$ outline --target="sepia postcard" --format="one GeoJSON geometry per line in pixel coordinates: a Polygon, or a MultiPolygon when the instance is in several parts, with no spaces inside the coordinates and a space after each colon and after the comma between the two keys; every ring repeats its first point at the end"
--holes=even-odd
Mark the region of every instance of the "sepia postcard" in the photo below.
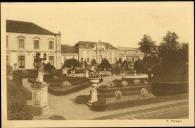
{"type": "Polygon", "coordinates": [[[59,3],[51,2],[46,3],[42,2],[34,2],[23,3],[1,3],[1,95],[2,128],[43,127],[135,127],[170,126],[175,127],[190,126],[194,126],[194,2],[63,2],[59,3]]]}

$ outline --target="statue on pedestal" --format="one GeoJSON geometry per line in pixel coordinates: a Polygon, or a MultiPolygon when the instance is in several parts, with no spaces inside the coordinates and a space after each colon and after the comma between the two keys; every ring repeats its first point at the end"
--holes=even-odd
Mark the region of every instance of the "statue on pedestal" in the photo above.
{"type": "Polygon", "coordinates": [[[36,55],[34,59],[34,67],[36,68],[37,72],[37,76],[36,80],[37,82],[44,83],[43,79],[44,75],[44,65],[42,61],[46,60],[46,53],[44,53],[44,57],[42,58],[40,57],[40,53],[36,53],[36,55]]]}
{"type": "Polygon", "coordinates": [[[34,67],[36,68],[37,72],[36,83],[35,81],[32,85],[32,113],[35,115],[45,115],[49,112],[48,99],[48,84],[43,81],[44,73],[44,62],[42,61],[46,60],[46,54],[44,54],[43,58],[40,57],[40,53],[36,53],[36,55],[34,59],[34,67]]]}

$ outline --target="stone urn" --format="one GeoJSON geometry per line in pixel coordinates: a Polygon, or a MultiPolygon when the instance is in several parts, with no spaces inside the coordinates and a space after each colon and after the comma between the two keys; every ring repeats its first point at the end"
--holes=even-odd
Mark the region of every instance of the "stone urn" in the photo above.
{"type": "Polygon", "coordinates": [[[89,78],[91,84],[90,97],[91,97],[89,101],[88,100],[88,105],[92,105],[92,103],[97,101],[98,100],[97,97],[97,92],[96,88],[100,81],[100,79],[98,78],[89,78]]]}

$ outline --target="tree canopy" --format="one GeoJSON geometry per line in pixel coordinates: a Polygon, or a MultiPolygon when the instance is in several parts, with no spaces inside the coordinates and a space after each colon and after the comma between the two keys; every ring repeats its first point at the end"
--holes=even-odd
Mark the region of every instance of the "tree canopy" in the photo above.
{"type": "Polygon", "coordinates": [[[154,50],[155,50],[156,47],[155,42],[156,41],[153,41],[149,35],[144,35],[140,42],[138,42],[139,48],[140,51],[144,53],[145,57],[148,53],[149,54],[154,50]]]}
{"type": "Polygon", "coordinates": [[[108,69],[112,68],[111,64],[109,62],[106,58],[103,58],[101,64],[98,65],[98,68],[104,69],[108,69]]]}
{"type": "Polygon", "coordinates": [[[73,68],[71,67],[75,68],[73,67],[79,67],[80,65],[79,61],[73,58],[72,59],[68,59],[64,61],[64,66],[63,64],[62,68],[66,67],[69,68],[73,68]]]}

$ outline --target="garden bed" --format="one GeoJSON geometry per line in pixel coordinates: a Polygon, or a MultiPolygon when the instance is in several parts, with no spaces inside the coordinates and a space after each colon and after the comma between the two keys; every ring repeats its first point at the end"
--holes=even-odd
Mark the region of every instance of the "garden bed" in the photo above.
{"type": "Polygon", "coordinates": [[[113,101],[115,100],[111,101],[113,102],[107,103],[104,101],[103,100],[98,102],[94,102],[91,107],[90,109],[96,111],[101,111],[112,110],[125,108],[130,107],[138,106],[142,105],[158,103],[163,102],[176,100],[187,99],[188,97],[188,95],[186,94],[180,94],[176,95],[166,96],[161,96],[157,97],[144,99],[143,97],[143,99],[135,100],[131,100],[128,98],[127,98],[124,100],[116,102],[113,101]]]}
{"type": "Polygon", "coordinates": [[[50,93],[57,96],[61,95],[65,95],[73,92],[78,91],[82,89],[86,88],[90,86],[90,84],[88,80],[83,80],[82,82],[80,81],[71,81],[67,80],[71,83],[71,86],[67,87],[69,86],[65,87],[62,87],[62,83],[61,82],[55,83],[50,83],[49,86],[48,90],[49,92],[50,93]]]}
{"type": "Polygon", "coordinates": [[[131,104],[135,102],[142,102],[145,100],[149,99],[154,98],[154,94],[153,96],[151,92],[151,87],[152,87],[150,82],[148,82],[148,79],[138,78],[140,79],[134,78],[123,78],[120,80],[115,80],[99,87],[98,86],[97,91],[98,101],[92,104],[91,109],[96,110],[103,110],[107,108],[110,109],[119,107],[120,109],[120,106],[128,106],[128,104],[131,104]],[[138,80],[140,81],[137,81],[138,80]]]}

